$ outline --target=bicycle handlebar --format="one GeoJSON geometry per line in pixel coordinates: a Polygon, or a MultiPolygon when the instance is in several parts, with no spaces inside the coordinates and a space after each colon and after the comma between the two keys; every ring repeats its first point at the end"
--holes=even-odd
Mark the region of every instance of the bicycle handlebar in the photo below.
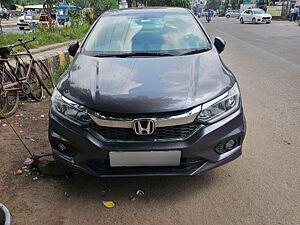
{"type": "Polygon", "coordinates": [[[28,43],[32,42],[36,40],[36,38],[34,35],[33,38],[30,40],[23,42],[23,41],[20,37],[18,40],[20,43],[7,46],[10,48],[13,48],[23,45],[23,46],[27,44],[28,43]]]}

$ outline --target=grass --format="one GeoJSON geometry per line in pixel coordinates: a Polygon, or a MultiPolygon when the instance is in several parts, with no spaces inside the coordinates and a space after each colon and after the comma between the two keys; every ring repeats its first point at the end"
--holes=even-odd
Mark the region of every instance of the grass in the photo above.
{"type": "Polygon", "coordinates": [[[52,76],[55,82],[56,84],[56,82],[59,78],[68,68],[70,64],[71,63],[68,63],[64,65],[62,69],[61,67],[59,70],[52,73],[52,76]]]}
{"type": "MultiPolygon", "coordinates": [[[[32,39],[33,36],[37,36],[35,41],[28,44],[29,48],[36,48],[47,45],[64,42],[76,39],[80,39],[84,37],[84,36],[87,32],[89,28],[89,24],[82,24],[84,25],[74,26],[68,27],[58,28],[51,32],[47,29],[42,27],[37,29],[37,31],[33,33],[17,34],[8,33],[0,35],[0,46],[5,46],[13,44],[18,43],[18,39],[22,37],[23,41],[32,39]]],[[[18,48],[14,49],[17,51],[21,51],[23,49],[18,47],[18,48]]]]}

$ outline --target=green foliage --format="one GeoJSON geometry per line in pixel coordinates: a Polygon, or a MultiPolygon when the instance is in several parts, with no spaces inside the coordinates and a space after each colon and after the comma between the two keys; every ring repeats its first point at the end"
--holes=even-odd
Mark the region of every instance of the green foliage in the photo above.
{"type": "Polygon", "coordinates": [[[93,8],[94,8],[94,11],[97,16],[99,16],[104,12],[108,10],[115,9],[119,8],[118,7],[118,2],[115,0],[102,0],[98,1],[96,0],[96,1],[93,8]]]}
{"type": "Polygon", "coordinates": [[[148,6],[164,6],[177,7],[190,8],[190,4],[189,0],[148,0],[148,6]]]}
{"type": "Polygon", "coordinates": [[[68,63],[67,62],[64,66],[57,71],[52,74],[52,76],[54,80],[55,84],[56,82],[59,78],[68,68],[70,64],[68,63]]]}
{"type": "MultiPolygon", "coordinates": [[[[49,32],[48,28],[42,27],[38,28],[37,32],[33,33],[19,34],[15,34],[9,33],[1,35],[0,42],[0,46],[4,46],[12,44],[17,43],[18,38],[22,38],[23,40],[27,40],[31,39],[34,34],[38,38],[33,42],[29,43],[29,47],[32,48],[36,48],[42,46],[47,45],[64,42],[76,39],[80,39],[84,37],[87,32],[89,28],[89,24],[82,24],[84,25],[77,26],[65,27],[56,29],[52,32],[49,32]]],[[[21,51],[22,49],[23,48],[19,48],[15,50],[21,51]]]]}
{"type": "Polygon", "coordinates": [[[32,5],[43,4],[44,2],[44,0],[0,0],[0,1],[2,4],[4,6],[8,8],[11,7],[9,6],[13,4],[22,5],[32,5]]]}
{"type": "Polygon", "coordinates": [[[71,16],[72,14],[71,22],[72,26],[77,26],[82,22],[82,18],[81,18],[78,10],[70,10],[71,16]]]}
{"type": "MultiPolygon", "coordinates": [[[[243,4],[243,1],[241,0],[230,0],[232,10],[233,9],[239,9],[240,8],[240,4],[243,4]]],[[[227,0],[228,2],[229,4],[229,0],[227,0]]]]}
{"type": "Polygon", "coordinates": [[[116,0],[73,0],[73,4],[79,6],[83,8],[93,8],[94,12],[95,13],[97,17],[101,15],[104,12],[108,10],[115,9],[119,8],[118,7],[118,1],[116,0]]]}

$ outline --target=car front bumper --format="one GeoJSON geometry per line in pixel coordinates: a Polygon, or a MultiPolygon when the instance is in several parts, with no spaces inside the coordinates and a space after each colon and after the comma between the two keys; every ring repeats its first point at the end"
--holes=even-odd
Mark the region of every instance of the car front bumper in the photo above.
{"type": "Polygon", "coordinates": [[[246,126],[243,110],[239,110],[218,122],[208,126],[204,126],[189,138],[182,141],[158,142],[141,142],[129,143],[107,142],[100,140],[94,136],[85,128],[79,127],[64,120],[50,112],[49,117],[49,138],[53,151],[54,158],[58,161],[62,163],[86,173],[96,176],[102,177],[139,176],[161,176],[184,175],[194,175],[211,169],[220,166],[233,160],[240,156],[242,152],[242,144],[245,136],[246,126]],[[110,167],[109,156],[109,151],[128,151],[132,152],[137,151],[169,151],[172,150],[177,150],[181,151],[181,161],[180,166],[138,167],[110,167]],[[231,139],[237,140],[237,144],[232,150],[220,155],[215,152],[215,146],[231,139]],[[59,147],[60,142],[67,148],[62,151],[59,147]]]}
{"type": "Polygon", "coordinates": [[[260,23],[269,23],[273,20],[271,19],[259,19],[261,18],[255,20],[257,21],[255,22],[260,23]]]}

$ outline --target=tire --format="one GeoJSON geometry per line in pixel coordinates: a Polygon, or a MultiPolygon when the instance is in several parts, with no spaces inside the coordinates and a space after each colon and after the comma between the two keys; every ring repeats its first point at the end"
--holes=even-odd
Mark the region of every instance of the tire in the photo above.
{"type": "Polygon", "coordinates": [[[298,21],[298,26],[300,26],[300,18],[298,21]]]}
{"type": "Polygon", "coordinates": [[[228,19],[231,17],[228,15],[225,17],[228,19]]]}
{"type": "Polygon", "coordinates": [[[266,24],[270,24],[272,22],[266,22],[266,24]]]}
{"type": "Polygon", "coordinates": [[[256,19],[254,17],[252,20],[252,24],[256,24],[256,19]]]}
{"type": "Polygon", "coordinates": [[[18,79],[20,79],[26,76],[26,70],[27,72],[25,65],[20,63],[19,65],[18,63],[18,67],[16,71],[15,70],[18,79]]]}
{"type": "Polygon", "coordinates": [[[28,77],[27,80],[29,84],[30,88],[30,92],[29,96],[37,101],[41,101],[43,99],[44,93],[43,88],[39,81],[38,76],[35,71],[36,70],[32,69],[31,72],[28,77]]]}
{"type": "Polygon", "coordinates": [[[41,61],[40,62],[39,60],[34,62],[33,66],[37,72],[37,77],[42,87],[45,89],[49,96],[52,96],[52,91],[53,93],[54,87],[55,87],[53,78],[45,64],[41,61]]]}
{"type": "MultiPolygon", "coordinates": [[[[5,93],[3,92],[2,94],[2,87],[0,87],[0,118],[6,118],[14,114],[17,109],[19,101],[19,94],[17,90],[14,90],[8,91],[5,93]]],[[[11,73],[6,70],[4,70],[3,77],[3,84],[5,85],[10,84],[16,82],[16,80],[14,76],[11,73]]],[[[0,81],[2,84],[2,79],[1,75],[3,74],[0,74],[0,81]]]]}
{"type": "Polygon", "coordinates": [[[240,23],[243,24],[244,24],[244,22],[243,18],[240,18],[240,23]]]}

